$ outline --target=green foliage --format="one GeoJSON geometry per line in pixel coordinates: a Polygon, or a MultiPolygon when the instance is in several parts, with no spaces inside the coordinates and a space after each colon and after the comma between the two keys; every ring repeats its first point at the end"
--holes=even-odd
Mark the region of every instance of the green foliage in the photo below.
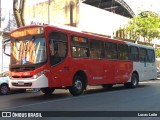
{"type": "Polygon", "coordinates": [[[138,40],[138,36],[140,36],[144,37],[144,41],[146,42],[150,42],[155,38],[160,38],[160,16],[152,12],[145,12],[143,13],[142,13],[138,16],[133,17],[129,23],[128,24],[126,29],[127,31],[131,31],[133,32],[132,37],[136,40],[138,40]]]}
{"type": "Polygon", "coordinates": [[[157,48],[156,51],[156,56],[157,58],[160,57],[160,48],[157,48]]]}

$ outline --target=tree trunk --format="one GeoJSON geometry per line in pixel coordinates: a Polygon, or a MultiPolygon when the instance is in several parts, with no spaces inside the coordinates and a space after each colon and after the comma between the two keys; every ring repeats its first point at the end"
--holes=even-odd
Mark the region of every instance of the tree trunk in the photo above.
{"type": "Polygon", "coordinates": [[[15,19],[16,19],[17,27],[20,27],[25,25],[24,16],[24,10],[25,4],[25,0],[21,0],[20,3],[19,8],[18,5],[18,0],[14,0],[13,3],[13,8],[15,19]]]}
{"type": "Polygon", "coordinates": [[[22,25],[25,26],[25,22],[24,15],[25,4],[26,0],[21,0],[20,3],[20,10],[21,16],[20,14],[21,17],[22,25]]]}

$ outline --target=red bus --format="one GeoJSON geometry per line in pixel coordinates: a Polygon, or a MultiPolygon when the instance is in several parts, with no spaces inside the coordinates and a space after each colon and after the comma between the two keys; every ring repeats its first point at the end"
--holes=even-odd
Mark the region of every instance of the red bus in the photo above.
{"type": "Polygon", "coordinates": [[[134,88],[138,86],[139,81],[143,80],[152,79],[156,78],[156,74],[155,53],[153,48],[147,46],[130,43],[124,41],[118,40],[96,35],[63,28],[55,26],[43,25],[45,26],[37,25],[32,25],[19,28],[15,30],[10,33],[11,47],[10,74],[9,83],[9,87],[14,88],[41,88],[41,91],[46,94],[50,94],[56,89],[62,88],[69,89],[70,93],[75,96],[82,94],[87,87],[87,85],[101,85],[105,88],[111,88],[115,84],[123,83],[125,87],[130,87],[134,88]]]}

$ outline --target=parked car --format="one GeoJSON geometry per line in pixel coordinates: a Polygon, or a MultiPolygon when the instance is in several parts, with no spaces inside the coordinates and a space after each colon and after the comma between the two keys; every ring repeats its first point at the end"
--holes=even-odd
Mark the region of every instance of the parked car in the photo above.
{"type": "Polygon", "coordinates": [[[15,91],[24,92],[27,90],[25,89],[10,89],[8,84],[9,82],[8,75],[10,74],[8,72],[4,72],[0,74],[0,94],[3,95],[9,94],[11,91],[15,91]]]}
{"type": "Polygon", "coordinates": [[[159,80],[160,76],[160,67],[157,67],[157,77],[159,80]]]}

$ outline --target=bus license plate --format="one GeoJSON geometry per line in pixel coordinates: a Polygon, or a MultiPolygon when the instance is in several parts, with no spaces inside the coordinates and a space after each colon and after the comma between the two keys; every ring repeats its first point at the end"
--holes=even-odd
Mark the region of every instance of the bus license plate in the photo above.
{"type": "Polygon", "coordinates": [[[24,82],[23,81],[19,81],[18,84],[19,85],[23,86],[24,84],[24,82]]]}

